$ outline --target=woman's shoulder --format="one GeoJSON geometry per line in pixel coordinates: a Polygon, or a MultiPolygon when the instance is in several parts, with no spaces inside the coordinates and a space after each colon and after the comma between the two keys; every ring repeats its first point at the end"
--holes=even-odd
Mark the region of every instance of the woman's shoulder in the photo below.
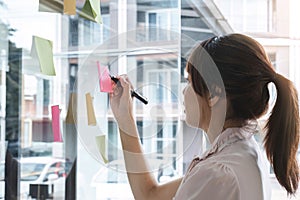
{"type": "Polygon", "coordinates": [[[190,175],[204,176],[203,175],[203,174],[212,178],[219,178],[221,177],[234,180],[236,179],[236,176],[234,168],[227,162],[222,161],[222,160],[213,159],[208,159],[199,163],[190,171],[190,175]]]}

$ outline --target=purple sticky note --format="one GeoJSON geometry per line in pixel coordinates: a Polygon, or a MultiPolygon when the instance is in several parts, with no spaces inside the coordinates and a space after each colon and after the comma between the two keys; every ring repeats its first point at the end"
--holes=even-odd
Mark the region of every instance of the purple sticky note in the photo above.
{"type": "Polygon", "coordinates": [[[113,91],[113,83],[110,77],[109,71],[108,67],[103,67],[102,69],[99,62],[97,62],[98,70],[99,82],[100,86],[100,90],[101,92],[105,92],[112,93],[113,91]]]}
{"type": "Polygon", "coordinates": [[[54,140],[54,142],[62,142],[62,140],[60,128],[60,113],[59,106],[57,105],[51,107],[52,119],[52,128],[54,140]]]}

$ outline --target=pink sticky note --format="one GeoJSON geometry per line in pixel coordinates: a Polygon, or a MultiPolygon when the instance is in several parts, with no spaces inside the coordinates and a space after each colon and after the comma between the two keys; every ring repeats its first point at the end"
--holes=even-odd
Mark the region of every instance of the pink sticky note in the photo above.
{"type": "Polygon", "coordinates": [[[99,82],[100,86],[100,90],[101,92],[105,92],[112,93],[113,91],[113,83],[110,77],[109,71],[108,67],[103,67],[102,69],[99,62],[97,62],[98,70],[99,82]]]}
{"type": "Polygon", "coordinates": [[[59,106],[57,105],[51,107],[52,119],[52,128],[54,140],[54,142],[62,142],[62,140],[60,128],[60,113],[59,106]]]}

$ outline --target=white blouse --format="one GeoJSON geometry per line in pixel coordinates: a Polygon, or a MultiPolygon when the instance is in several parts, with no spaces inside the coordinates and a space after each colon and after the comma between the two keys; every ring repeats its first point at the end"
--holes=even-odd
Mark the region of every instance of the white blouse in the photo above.
{"type": "Polygon", "coordinates": [[[262,156],[258,145],[255,140],[253,135],[256,130],[256,125],[250,125],[240,128],[229,128],[222,132],[215,140],[211,147],[201,158],[197,157],[192,161],[186,174],[181,183],[173,200],[263,200],[261,199],[267,200],[271,199],[270,181],[267,169],[267,160],[262,156]]]}

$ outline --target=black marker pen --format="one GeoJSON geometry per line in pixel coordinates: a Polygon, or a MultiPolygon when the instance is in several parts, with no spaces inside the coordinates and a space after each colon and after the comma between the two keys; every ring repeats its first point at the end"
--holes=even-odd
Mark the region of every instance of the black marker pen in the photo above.
{"type": "MultiPolygon", "coordinates": [[[[142,95],[137,92],[133,90],[131,90],[131,96],[134,97],[135,97],[145,104],[148,104],[148,100],[147,98],[142,96],[142,95]]],[[[119,81],[118,78],[114,77],[116,76],[111,76],[110,74],[110,77],[117,85],[119,81]]]]}

